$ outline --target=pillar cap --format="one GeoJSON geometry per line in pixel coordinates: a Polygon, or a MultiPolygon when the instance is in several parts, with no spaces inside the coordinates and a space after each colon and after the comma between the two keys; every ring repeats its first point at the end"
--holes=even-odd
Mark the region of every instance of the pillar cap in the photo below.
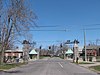
{"type": "Polygon", "coordinates": [[[22,44],[30,44],[29,41],[25,40],[24,39],[22,44]]]}

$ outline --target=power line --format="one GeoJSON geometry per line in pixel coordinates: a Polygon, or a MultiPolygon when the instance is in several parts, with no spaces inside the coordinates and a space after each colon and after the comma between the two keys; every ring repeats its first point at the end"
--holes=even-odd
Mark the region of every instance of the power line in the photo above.
{"type": "Polygon", "coordinates": [[[34,41],[37,42],[63,42],[61,41],[34,41]]]}
{"type": "MultiPolygon", "coordinates": [[[[21,30],[24,31],[56,31],[54,32],[59,31],[60,31],[64,32],[74,30],[72,29],[66,29],[62,30],[64,29],[60,30],[54,30],[56,29],[52,30],[46,30],[42,29],[44,30],[21,30]]],[[[79,30],[100,30],[100,28],[85,28],[83,29],[76,29],[79,30]]]]}
{"type": "Polygon", "coordinates": [[[85,29],[80,29],[83,30],[100,30],[100,28],[83,28],[85,29]]]}
{"type": "Polygon", "coordinates": [[[87,25],[82,25],[85,26],[100,26],[100,24],[89,24],[87,25]]]}
{"type": "MultiPolygon", "coordinates": [[[[46,29],[40,29],[42,30],[37,29],[33,30],[35,29],[29,30],[21,30],[24,31],[63,31],[64,32],[73,30],[73,28],[66,28],[67,29],[61,29],[60,30],[58,29],[59,30],[55,29],[48,30],[50,29],[44,30],[46,29]]],[[[89,28],[77,29],[76,27],[77,30],[99,30],[100,28],[100,27],[98,28],[89,28]]],[[[66,27],[58,25],[52,26],[47,26],[43,25],[45,26],[36,26],[37,28],[41,27],[39,28],[44,27],[64,27],[64,28],[66,27]]],[[[91,24],[89,25],[84,25],[87,26],[92,26],[95,25],[93,26],[98,25],[99,27],[100,24],[91,24]]],[[[67,24],[67,26],[68,26],[68,25],[67,24]]],[[[74,29],[75,29],[75,28],[74,28],[74,29]]]]}
{"type": "Polygon", "coordinates": [[[68,31],[66,30],[21,30],[24,31],[68,31]]]}
{"type": "Polygon", "coordinates": [[[35,26],[38,27],[61,27],[57,25],[51,26],[47,26],[43,25],[45,26],[35,26]]]}

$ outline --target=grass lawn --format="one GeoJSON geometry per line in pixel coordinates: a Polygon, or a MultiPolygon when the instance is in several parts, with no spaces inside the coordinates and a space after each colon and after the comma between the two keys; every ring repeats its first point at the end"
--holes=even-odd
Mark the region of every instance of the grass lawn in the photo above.
{"type": "Polygon", "coordinates": [[[100,65],[96,66],[91,66],[90,68],[97,70],[95,71],[100,71],[100,65]]]}
{"type": "Polygon", "coordinates": [[[80,62],[77,64],[95,64],[92,62],[80,62]]]}
{"type": "Polygon", "coordinates": [[[40,56],[40,59],[43,59],[44,57],[45,56],[40,56]]]}
{"type": "Polygon", "coordinates": [[[73,62],[71,63],[80,64],[95,64],[92,62],[81,62],[75,63],[77,62],[73,62]]]}
{"type": "Polygon", "coordinates": [[[40,59],[42,59],[46,57],[51,57],[49,56],[40,56],[40,59]]]}
{"type": "Polygon", "coordinates": [[[25,63],[15,63],[13,64],[8,64],[0,65],[0,70],[4,70],[13,68],[23,65],[27,64],[25,63]]]}

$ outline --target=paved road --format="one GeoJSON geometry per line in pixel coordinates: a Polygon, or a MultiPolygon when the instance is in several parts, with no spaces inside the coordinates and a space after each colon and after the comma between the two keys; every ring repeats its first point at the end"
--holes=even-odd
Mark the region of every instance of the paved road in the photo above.
{"type": "Polygon", "coordinates": [[[28,65],[19,67],[20,68],[13,69],[6,72],[1,72],[0,75],[97,75],[97,74],[85,68],[79,66],[75,64],[71,63],[68,61],[62,60],[64,59],[56,58],[55,57],[53,58],[46,59],[34,61],[29,63],[28,65]]]}

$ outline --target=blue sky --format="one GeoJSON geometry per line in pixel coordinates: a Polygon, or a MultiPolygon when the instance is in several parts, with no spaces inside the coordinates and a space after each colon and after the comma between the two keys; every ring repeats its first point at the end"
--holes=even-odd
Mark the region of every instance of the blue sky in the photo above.
{"type": "MultiPolygon", "coordinates": [[[[32,31],[29,33],[33,34],[33,39],[31,40],[38,41],[37,44],[38,46],[41,45],[44,47],[46,47],[53,44],[57,45],[61,42],[63,42],[67,40],[69,40],[73,41],[74,39],[78,39],[80,42],[80,44],[78,45],[82,46],[84,42],[83,43],[84,39],[83,31],[80,29],[87,28],[100,28],[100,25],[94,25],[96,24],[100,24],[100,0],[31,0],[31,7],[32,9],[38,17],[38,19],[36,21],[37,25],[40,26],[58,26],[56,27],[47,27],[35,28],[33,29],[44,30],[63,30],[67,29],[67,31],[66,32],[62,31],[32,31]],[[57,42],[58,41],[60,42],[57,42]]],[[[95,42],[95,40],[100,38],[100,30],[86,30],[86,43],[88,44],[90,42],[95,42]]]]}

